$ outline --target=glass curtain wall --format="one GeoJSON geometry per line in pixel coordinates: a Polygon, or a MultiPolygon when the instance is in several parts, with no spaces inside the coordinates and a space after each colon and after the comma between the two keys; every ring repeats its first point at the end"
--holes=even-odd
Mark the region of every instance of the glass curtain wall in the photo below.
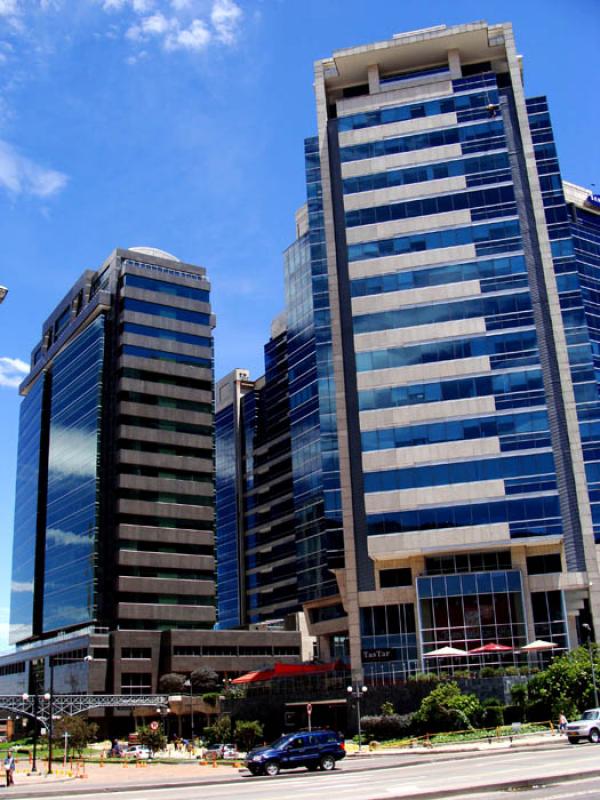
{"type": "Polygon", "coordinates": [[[96,601],[95,571],[98,527],[99,457],[102,381],[104,358],[104,317],[100,316],[56,358],[52,370],[52,394],[50,414],[44,596],[43,631],[48,632],[94,620],[96,601]]]}

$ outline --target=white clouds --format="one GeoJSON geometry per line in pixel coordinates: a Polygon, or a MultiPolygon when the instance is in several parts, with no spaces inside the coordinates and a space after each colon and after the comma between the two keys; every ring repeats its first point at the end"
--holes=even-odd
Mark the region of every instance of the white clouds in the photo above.
{"type": "Polygon", "coordinates": [[[77,533],[60,529],[49,528],[46,532],[46,538],[49,543],[53,545],[66,546],[88,546],[92,543],[94,538],[92,534],[88,533],[77,533]]]}
{"type": "Polygon", "coordinates": [[[18,14],[20,10],[18,0],[0,0],[0,16],[13,16],[18,14]]]}
{"type": "Polygon", "coordinates": [[[49,471],[51,478],[76,476],[92,478],[96,476],[97,466],[97,438],[94,431],[86,432],[82,430],[65,428],[59,425],[52,425],[50,435],[49,460],[49,471]]]}
{"type": "MultiPolygon", "coordinates": [[[[130,41],[144,44],[151,41],[158,43],[167,51],[184,50],[192,52],[201,52],[210,45],[233,46],[239,38],[243,16],[242,8],[232,0],[212,0],[212,4],[205,3],[200,6],[192,0],[101,0],[103,9],[108,12],[121,12],[129,16],[129,23],[125,35],[130,41]],[[200,8],[204,8],[204,14],[197,13],[200,8]]],[[[129,63],[136,63],[139,59],[135,56],[127,59],[129,63]]]]}
{"type": "Polygon", "coordinates": [[[4,386],[14,388],[18,387],[24,377],[29,371],[29,365],[17,358],[4,357],[0,357],[0,386],[4,386]]]}
{"type": "Polygon", "coordinates": [[[211,21],[215,29],[217,37],[223,44],[230,45],[234,44],[237,38],[242,16],[241,8],[232,0],[215,0],[211,12],[211,21]]]}
{"type": "Polygon", "coordinates": [[[194,19],[191,23],[188,28],[176,30],[167,36],[164,43],[167,50],[184,49],[195,51],[199,51],[205,48],[209,43],[211,39],[211,34],[207,26],[202,20],[194,19]]]}
{"type": "Polygon", "coordinates": [[[68,177],[60,172],[43,166],[22,155],[11,145],[4,141],[0,140],[0,186],[14,194],[30,195],[45,198],[57,193],[63,189],[68,181],[68,177]]]}
{"type": "Polygon", "coordinates": [[[149,37],[156,36],[162,36],[168,32],[173,26],[172,22],[168,20],[163,14],[159,12],[151,16],[143,18],[139,23],[131,26],[126,33],[126,37],[135,41],[149,37]]]}
{"type": "Polygon", "coordinates": [[[33,592],[33,581],[21,582],[15,581],[11,581],[11,592],[33,592]]]}

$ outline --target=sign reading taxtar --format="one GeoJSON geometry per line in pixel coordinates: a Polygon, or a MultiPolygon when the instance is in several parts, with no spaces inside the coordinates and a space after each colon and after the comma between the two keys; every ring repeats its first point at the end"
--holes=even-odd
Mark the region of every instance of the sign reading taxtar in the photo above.
{"type": "Polygon", "coordinates": [[[391,661],[394,657],[393,648],[371,648],[362,650],[362,662],[385,661],[391,661]]]}

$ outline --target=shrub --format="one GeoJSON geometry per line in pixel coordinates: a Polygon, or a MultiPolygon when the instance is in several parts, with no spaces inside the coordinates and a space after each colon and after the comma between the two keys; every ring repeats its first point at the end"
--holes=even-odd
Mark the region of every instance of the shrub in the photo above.
{"type": "Polygon", "coordinates": [[[494,705],[490,704],[485,706],[482,710],[481,719],[482,726],[486,728],[498,727],[504,724],[504,707],[500,705],[494,705]]]}
{"type": "Polygon", "coordinates": [[[252,749],[256,741],[263,737],[263,726],[257,721],[245,721],[241,720],[236,722],[235,726],[234,739],[235,742],[241,750],[246,752],[252,749]]]}
{"type": "Polygon", "coordinates": [[[509,666],[507,666],[504,671],[506,676],[518,676],[522,673],[521,672],[519,668],[513,665],[509,666]]]}
{"type": "Polygon", "coordinates": [[[395,711],[393,703],[389,701],[385,701],[381,706],[380,712],[382,716],[387,717],[394,715],[395,711]]]}
{"type": "Polygon", "coordinates": [[[496,677],[503,674],[503,670],[499,668],[488,666],[486,666],[481,668],[479,675],[481,678],[485,678],[496,677]]]}
{"type": "Polygon", "coordinates": [[[225,743],[231,740],[232,729],[231,718],[227,715],[222,715],[212,725],[205,728],[204,731],[205,737],[209,743],[225,743]]]}
{"type": "Polygon", "coordinates": [[[517,722],[524,722],[524,713],[523,708],[517,705],[509,705],[504,708],[503,716],[504,714],[504,723],[508,725],[517,722]]]}
{"type": "Polygon", "coordinates": [[[361,728],[367,740],[385,740],[401,738],[408,735],[413,715],[410,714],[402,715],[394,714],[367,716],[361,718],[361,728]]]}
{"type": "Polygon", "coordinates": [[[413,716],[413,722],[423,733],[428,732],[459,730],[473,728],[476,721],[480,718],[482,707],[477,697],[472,694],[462,694],[458,685],[451,680],[436,687],[428,696],[424,698],[419,709],[413,716]]]}
{"type": "Polygon", "coordinates": [[[218,692],[211,692],[202,694],[202,699],[208,706],[215,707],[218,700],[220,696],[218,692]]]}
{"type": "Polygon", "coordinates": [[[142,745],[148,747],[152,753],[165,749],[166,745],[166,738],[163,731],[162,725],[158,725],[160,726],[155,730],[147,726],[137,728],[138,741],[142,745]]]}

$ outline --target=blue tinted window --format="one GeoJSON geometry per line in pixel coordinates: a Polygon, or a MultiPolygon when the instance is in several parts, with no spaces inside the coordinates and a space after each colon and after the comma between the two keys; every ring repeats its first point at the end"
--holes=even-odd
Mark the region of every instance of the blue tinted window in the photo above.
{"type": "Polygon", "coordinates": [[[212,367],[212,361],[210,358],[198,357],[185,354],[172,353],[164,351],[131,345],[123,345],[121,349],[123,354],[145,358],[167,361],[172,361],[178,363],[194,365],[205,367],[212,367]]]}
{"type": "Polygon", "coordinates": [[[467,192],[460,192],[380,206],[374,206],[347,212],[345,218],[347,227],[352,227],[442,213],[446,213],[459,210],[483,208],[489,215],[500,216],[499,204],[507,204],[509,210],[516,215],[516,207],[514,203],[514,191],[511,185],[467,192]]]}
{"type": "MultiPolygon", "coordinates": [[[[516,239],[520,234],[519,222],[514,221],[442,230],[356,244],[348,246],[348,261],[356,261],[435,249],[470,244],[488,243],[506,239],[516,239]]],[[[513,249],[518,249],[518,245],[514,242],[513,249]]]]}
{"type": "Polygon", "coordinates": [[[132,323],[126,322],[123,327],[123,332],[128,333],[162,339],[169,340],[206,347],[210,347],[212,342],[211,338],[207,337],[198,336],[186,333],[132,323]]]}
{"type": "Polygon", "coordinates": [[[157,292],[196,300],[200,302],[209,302],[210,294],[208,290],[194,288],[156,279],[149,278],[142,276],[126,273],[123,280],[126,286],[142,289],[148,291],[157,292]]]}
{"type": "Polygon", "coordinates": [[[459,319],[466,319],[478,317],[487,317],[500,314],[513,314],[531,310],[531,301],[528,293],[523,292],[510,295],[505,295],[494,297],[479,297],[475,299],[451,303],[443,303],[427,306],[422,306],[355,316],[353,321],[355,334],[397,328],[410,327],[459,319]]]}
{"type": "Polygon", "coordinates": [[[503,137],[503,124],[501,120],[497,120],[458,128],[457,127],[411,135],[344,147],[340,148],[340,160],[345,162],[406,152],[451,144],[474,142],[492,137],[503,137]]]}
{"type": "Polygon", "coordinates": [[[515,455],[476,461],[453,462],[417,467],[364,473],[365,492],[392,491],[440,485],[481,481],[545,474],[554,474],[554,465],[552,453],[538,454],[521,456],[515,455]]]}
{"type": "MultiPolygon", "coordinates": [[[[338,121],[338,128],[339,132],[361,129],[367,127],[408,120],[419,117],[450,113],[457,111],[487,107],[491,103],[498,103],[497,92],[476,93],[468,95],[461,95],[406,105],[386,108],[340,117],[338,121]]],[[[399,78],[388,78],[381,81],[383,83],[401,79],[399,78]]],[[[406,77],[414,77],[412,74],[406,77]]],[[[446,66],[443,70],[448,71],[446,66]]]]}
{"type": "Polygon", "coordinates": [[[47,632],[90,621],[95,617],[95,554],[97,550],[98,516],[97,512],[99,481],[98,468],[104,335],[104,320],[101,316],[55,358],[52,370],[52,398],[51,402],[45,555],[43,631],[47,632]]]}
{"type": "Polygon", "coordinates": [[[540,370],[529,370],[505,374],[441,381],[429,384],[416,384],[359,391],[359,409],[364,410],[397,407],[419,403],[440,401],[490,395],[495,395],[498,408],[502,407],[503,397],[518,392],[520,396],[514,397],[513,406],[538,404],[544,398],[542,377],[540,370]]]}
{"type": "Polygon", "coordinates": [[[482,173],[490,180],[489,172],[498,172],[506,177],[509,166],[507,153],[497,153],[490,155],[477,156],[461,160],[456,160],[387,171],[343,179],[343,193],[347,194],[442,179],[452,177],[482,173]]]}
{"type": "Polygon", "coordinates": [[[37,538],[37,511],[39,488],[39,465],[43,436],[43,421],[42,416],[44,387],[46,376],[42,373],[22,400],[20,414],[14,524],[11,595],[10,626],[10,640],[11,644],[26,638],[32,634],[36,542],[37,538]]]}
{"type": "Polygon", "coordinates": [[[210,325],[210,315],[205,313],[190,311],[169,306],[141,301],[129,298],[123,299],[123,308],[127,311],[131,311],[173,319],[205,325],[210,325]]]}

